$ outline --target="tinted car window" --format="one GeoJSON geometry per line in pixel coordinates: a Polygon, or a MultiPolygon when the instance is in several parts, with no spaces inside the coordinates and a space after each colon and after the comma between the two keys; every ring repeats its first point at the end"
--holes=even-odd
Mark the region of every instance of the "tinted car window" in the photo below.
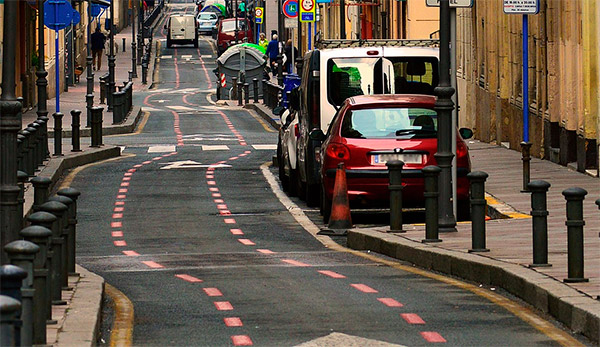
{"type": "Polygon", "coordinates": [[[342,122],[341,129],[341,136],[348,138],[437,138],[437,114],[434,110],[421,108],[375,108],[373,109],[363,109],[353,110],[346,113],[342,122]]]}
{"type": "MultiPolygon", "coordinates": [[[[222,30],[223,32],[227,32],[234,31],[235,29],[235,21],[224,21],[222,24],[222,30]]],[[[243,21],[238,21],[238,30],[245,30],[246,26],[245,22],[243,21]]]]}

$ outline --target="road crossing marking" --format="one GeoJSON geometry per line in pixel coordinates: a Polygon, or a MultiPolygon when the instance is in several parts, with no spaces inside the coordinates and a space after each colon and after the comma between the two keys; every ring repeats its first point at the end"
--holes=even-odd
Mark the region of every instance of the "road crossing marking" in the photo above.
{"type": "Polygon", "coordinates": [[[272,144],[260,144],[256,145],[252,145],[253,148],[257,150],[273,150],[277,149],[277,145],[276,144],[270,145],[272,144]]]}
{"type": "Polygon", "coordinates": [[[257,251],[264,254],[274,254],[277,253],[268,249],[256,249],[256,251],[257,251]]]}
{"type": "Polygon", "coordinates": [[[123,255],[124,254],[127,256],[139,256],[140,254],[134,251],[130,250],[125,250],[127,251],[123,251],[123,255]]]}
{"type": "Polygon", "coordinates": [[[157,112],[162,110],[156,108],[150,107],[142,107],[142,111],[145,112],[157,112]]]}
{"type": "Polygon", "coordinates": [[[230,148],[226,145],[202,145],[202,150],[205,151],[210,151],[225,150],[229,150],[230,148]]]}
{"type": "Polygon", "coordinates": [[[175,151],[176,147],[175,145],[155,145],[153,146],[149,146],[148,148],[148,152],[146,153],[164,153],[171,152],[175,151]]]}
{"type": "Polygon", "coordinates": [[[190,111],[194,110],[194,109],[184,106],[168,106],[166,107],[177,111],[190,111]]]}

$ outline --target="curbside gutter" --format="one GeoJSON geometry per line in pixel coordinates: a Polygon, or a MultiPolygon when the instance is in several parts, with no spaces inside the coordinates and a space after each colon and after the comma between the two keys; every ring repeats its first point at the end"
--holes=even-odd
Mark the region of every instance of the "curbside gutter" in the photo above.
{"type": "MultiPolygon", "coordinates": [[[[273,118],[272,114],[269,114],[268,111],[265,111],[264,108],[258,106],[258,104],[250,103],[247,104],[243,106],[243,107],[247,109],[250,109],[254,111],[258,114],[265,120],[274,128],[278,131],[280,129],[280,125],[277,120],[277,118],[273,118]]],[[[269,110],[270,111],[271,110],[267,108],[267,110],[269,110]]]]}
{"type": "Polygon", "coordinates": [[[576,290],[552,278],[522,266],[493,259],[478,255],[439,248],[410,240],[398,235],[389,234],[367,229],[353,229],[348,231],[347,243],[348,247],[357,250],[368,250],[409,262],[425,269],[436,271],[478,283],[500,287],[545,313],[550,314],[573,331],[584,335],[598,344],[600,333],[600,302],[584,295],[576,290]]]}
{"type": "Polygon", "coordinates": [[[75,287],[72,300],[67,312],[55,346],[95,346],[101,320],[102,304],[102,300],[104,293],[104,279],[80,266],[76,264],[76,270],[80,275],[77,285],[75,287]]]}

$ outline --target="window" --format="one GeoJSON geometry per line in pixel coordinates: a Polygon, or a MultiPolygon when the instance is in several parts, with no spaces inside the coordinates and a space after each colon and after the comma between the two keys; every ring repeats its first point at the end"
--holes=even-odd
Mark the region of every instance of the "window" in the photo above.
{"type": "Polygon", "coordinates": [[[433,109],[415,108],[379,108],[375,109],[361,109],[350,111],[344,116],[341,128],[341,136],[348,138],[433,138],[437,137],[437,113],[433,109]]]}

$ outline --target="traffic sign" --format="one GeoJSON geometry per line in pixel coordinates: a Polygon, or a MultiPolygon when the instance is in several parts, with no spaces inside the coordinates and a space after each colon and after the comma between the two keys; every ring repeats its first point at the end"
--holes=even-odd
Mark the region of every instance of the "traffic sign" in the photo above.
{"type": "Polygon", "coordinates": [[[81,19],[81,16],[79,12],[75,10],[73,10],[73,14],[72,25],[76,25],[80,23],[81,19]]]}
{"type": "Polygon", "coordinates": [[[262,7],[256,7],[255,10],[255,22],[258,24],[262,24],[263,22],[264,12],[264,8],[262,7]]]}
{"type": "Polygon", "coordinates": [[[47,0],[44,4],[44,24],[49,28],[53,30],[61,30],[72,24],[73,18],[73,14],[74,10],[70,4],[65,0],[47,0]]]}
{"type": "Polygon", "coordinates": [[[298,0],[285,0],[282,7],[284,15],[288,18],[296,18],[298,15],[298,0]]]}
{"type": "Polygon", "coordinates": [[[314,22],[316,16],[315,12],[316,12],[315,0],[301,0],[300,13],[300,21],[303,22],[314,22]]]}
{"type": "MultiPolygon", "coordinates": [[[[468,8],[473,7],[473,1],[475,0],[449,0],[449,4],[450,8],[468,8]]],[[[439,7],[440,5],[440,0],[426,0],[426,6],[431,7],[439,7]]]]}
{"type": "Polygon", "coordinates": [[[539,0],[503,0],[503,7],[504,13],[509,14],[538,14],[540,6],[539,4],[539,0]]]}

